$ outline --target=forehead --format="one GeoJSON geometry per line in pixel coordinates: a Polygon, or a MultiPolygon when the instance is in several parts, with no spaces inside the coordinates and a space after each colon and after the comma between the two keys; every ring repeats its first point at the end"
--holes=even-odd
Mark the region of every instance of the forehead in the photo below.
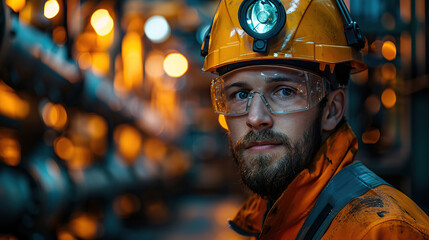
{"type": "Polygon", "coordinates": [[[251,67],[246,67],[234,70],[222,76],[225,83],[232,83],[236,82],[249,83],[266,83],[283,81],[294,82],[302,83],[306,81],[308,73],[305,71],[293,68],[276,66],[277,67],[267,66],[253,66],[251,67]]]}

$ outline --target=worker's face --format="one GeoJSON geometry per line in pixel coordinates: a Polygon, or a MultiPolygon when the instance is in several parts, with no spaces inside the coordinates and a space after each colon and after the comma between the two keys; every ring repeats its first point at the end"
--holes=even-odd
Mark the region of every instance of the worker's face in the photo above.
{"type": "MultiPolygon", "coordinates": [[[[314,155],[319,148],[322,140],[321,131],[321,112],[319,107],[314,107],[309,110],[295,113],[283,114],[272,114],[265,105],[260,96],[256,94],[252,101],[248,114],[236,117],[226,117],[229,133],[230,146],[233,157],[238,166],[243,182],[252,190],[262,196],[276,199],[299,173],[310,165],[314,155]]],[[[258,90],[263,91],[266,83],[259,81],[252,81],[252,77],[246,76],[246,84],[253,90],[258,90]]]]}

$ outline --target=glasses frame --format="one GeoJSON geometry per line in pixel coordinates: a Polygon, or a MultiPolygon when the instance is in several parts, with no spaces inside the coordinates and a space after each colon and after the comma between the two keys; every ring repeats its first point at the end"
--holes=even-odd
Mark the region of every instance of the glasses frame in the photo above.
{"type": "Polygon", "coordinates": [[[299,112],[306,111],[316,106],[329,94],[330,90],[330,81],[325,77],[314,73],[309,71],[294,67],[282,65],[252,65],[233,70],[227,73],[212,80],[211,85],[211,98],[213,107],[216,114],[235,117],[236,116],[242,116],[248,114],[249,112],[252,101],[256,93],[259,94],[264,104],[270,112],[272,114],[287,114],[299,112]],[[252,69],[255,68],[273,68],[286,69],[296,71],[300,71],[305,72],[307,92],[309,92],[309,80],[310,82],[309,75],[314,76],[322,81],[322,94],[317,101],[311,104],[310,98],[310,94],[307,94],[307,107],[299,109],[290,111],[274,111],[269,102],[264,95],[262,91],[258,90],[253,90],[249,92],[249,96],[247,99],[246,110],[242,113],[226,113],[218,111],[215,103],[217,99],[215,93],[215,84],[219,81],[223,81],[221,87],[223,88],[224,77],[233,73],[240,71],[244,69],[252,69]]]}

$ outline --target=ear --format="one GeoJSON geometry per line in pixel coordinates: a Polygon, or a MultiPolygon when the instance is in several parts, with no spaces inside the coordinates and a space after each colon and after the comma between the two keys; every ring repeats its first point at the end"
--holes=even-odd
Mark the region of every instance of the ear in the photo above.
{"type": "Polygon", "coordinates": [[[324,132],[328,132],[334,130],[343,117],[345,113],[346,102],[346,98],[345,93],[343,89],[339,89],[332,91],[327,97],[327,102],[323,110],[322,121],[322,129],[324,132]]]}

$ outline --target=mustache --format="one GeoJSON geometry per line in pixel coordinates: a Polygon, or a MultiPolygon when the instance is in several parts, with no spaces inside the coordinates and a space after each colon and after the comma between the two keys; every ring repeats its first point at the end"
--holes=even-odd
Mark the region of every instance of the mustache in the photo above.
{"type": "Polygon", "coordinates": [[[286,134],[276,132],[271,129],[263,129],[265,130],[257,131],[251,131],[237,141],[234,145],[234,149],[237,150],[243,149],[253,142],[266,141],[272,141],[277,142],[280,144],[284,145],[289,148],[291,147],[291,142],[289,138],[286,134]]]}

